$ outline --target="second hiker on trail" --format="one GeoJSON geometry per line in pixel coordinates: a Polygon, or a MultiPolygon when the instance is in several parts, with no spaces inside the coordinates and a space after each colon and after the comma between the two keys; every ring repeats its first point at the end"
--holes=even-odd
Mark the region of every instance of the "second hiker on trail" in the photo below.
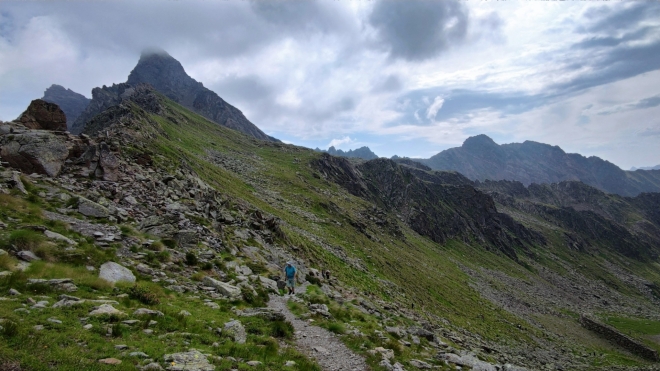
{"type": "Polygon", "coordinates": [[[293,264],[293,262],[289,261],[286,265],[284,269],[284,273],[286,278],[286,284],[288,291],[289,295],[291,295],[295,294],[295,281],[297,274],[297,270],[293,264]]]}

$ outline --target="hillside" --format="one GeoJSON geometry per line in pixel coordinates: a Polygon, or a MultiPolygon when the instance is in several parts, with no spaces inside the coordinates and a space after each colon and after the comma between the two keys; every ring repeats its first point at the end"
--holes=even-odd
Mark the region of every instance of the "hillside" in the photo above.
{"type": "Polygon", "coordinates": [[[625,171],[613,164],[594,156],[588,158],[577,154],[565,153],[561,148],[531,141],[499,145],[487,136],[483,134],[466,139],[462,146],[445,150],[430,158],[416,160],[436,170],[457,171],[473,180],[513,180],[528,185],[533,183],[546,184],[575,180],[585,183],[606,192],[629,196],[634,196],[644,192],[660,192],[660,171],[654,170],[625,171]]]}
{"type": "Polygon", "coordinates": [[[0,124],[3,186],[0,239],[4,253],[0,258],[0,289],[9,294],[0,301],[1,336],[0,365],[24,370],[73,369],[180,369],[182,353],[207,362],[193,370],[320,370],[326,350],[304,350],[303,339],[279,314],[265,309],[267,302],[286,303],[277,310],[308,320],[307,327],[328,329],[373,370],[462,369],[492,370],[559,369],[569,370],[659,369],[655,360],[612,343],[579,323],[582,313],[611,326],[657,356],[660,295],[658,194],[644,193],[636,197],[617,197],[578,182],[527,186],[513,182],[474,182],[457,172],[437,172],[402,161],[379,159],[358,163],[300,147],[257,139],[219,125],[185,108],[147,85],[113,86],[119,98],[92,117],[86,137],[26,128],[17,122],[0,124]],[[276,297],[283,263],[294,259],[307,288],[292,298],[276,297]],[[109,283],[98,275],[109,260],[120,264],[136,277],[136,283],[109,283]],[[107,304],[124,314],[91,314],[107,304]],[[34,281],[30,279],[71,279],[64,281],[34,281]],[[321,271],[330,271],[330,277],[318,277],[321,271]]]}

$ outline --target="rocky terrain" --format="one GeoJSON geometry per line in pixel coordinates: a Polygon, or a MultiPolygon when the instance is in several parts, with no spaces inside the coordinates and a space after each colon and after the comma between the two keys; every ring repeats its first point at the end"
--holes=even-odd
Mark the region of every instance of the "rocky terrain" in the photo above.
{"type": "Polygon", "coordinates": [[[261,140],[213,123],[183,107],[149,85],[121,84],[97,89],[82,135],[62,131],[60,111],[35,100],[26,111],[25,119],[0,124],[0,338],[0,369],[19,370],[73,369],[160,370],[455,370],[660,370],[660,365],[650,355],[657,354],[660,329],[660,270],[657,265],[660,231],[660,200],[656,192],[627,197],[608,194],[578,181],[529,186],[513,181],[474,181],[456,172],[439,172],[405,159],[355,162],[283,143],[261,140]],[[292,259],[299,269],[297,295],[283,296],[282,266],[292,259]],[[611,339],[630,339],[628,348],[611,339]]]}
{"type": "Polygon", "coordinates": [[[594,156],[588,158],[577,154],[565,153],[560,147],[529,141],[499,145],[490,138],[483,134],[466,139],[462,146],[443,151],[428,159],[415,159],[435,170],[456,171],[473,180],[515,180],[527,185],[534,183],[547,184],[568,181],[580,181],[606,192],[627,196],[635,196],[643,192],[660,192],[660,170],[647,170],[625,171],[613,164],[594,156]]]}
{"type": "Polygon", "coordinates": [[[45,90],[43,97],[41,99],[47,102],[53,103],[58,105],[66,115],[68,128],[71,129],[73,124],[76,120],[89,104],[90,100],[81,94],[75,92],[70,89],[68,89],[56,84],[54,84],[45,90]]]}

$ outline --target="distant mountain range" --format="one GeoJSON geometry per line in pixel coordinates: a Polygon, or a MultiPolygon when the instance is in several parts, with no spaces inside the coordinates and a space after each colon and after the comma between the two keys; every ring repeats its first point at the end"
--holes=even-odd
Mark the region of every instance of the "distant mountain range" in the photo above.
{"type": "Polygon", "coordinates": [[[334,156],[350,158],[361,158],[366,160],[370,160],[374,159],[379,158],[376,154],[369,149],[370,148],[365,146],[352,150],[344,151],[340,149],[336,149],[332,146],[327,150],[322,150],[316,147],[315,151],[320,152],[324,152],[334,156]]]}
{"type": "Polygon", "coordinates": [[[531,141],[499,145],[489,137],[483,134],[466,139],[462,146],[445,150],[428,159],[414,159],[435,170],[456,171],[473,180],[516,180],[527,186],[533,183],[541,184],[575,180],[580,181],[606,192],[627,196],[635,196],[642,192],[660,192],[660,170],[649,170],[625,171],[607,161],[594,156],[590,157],[564,152],[560,147],[531,141]]]}
{"type": "Polygon", "coordinates": [[[638,167],[640,168],[633,167],[629,170],[631,171],[640,170],[660,170],[660,165],[655,165],[657,166],[647,167],[638,167]]]}
{"type": "Polygon", "coordinates": [[[57,85],[51,86],[44,95],[44,100],[60,105],[67,116],[67,122],[68,130],[75,134],[82,133],[88,122],[97,114],[125,99],[121,94],[125,92],[131,93],[133,88],[141,84],[149,84],[157,91],[185,107],[212,121],[224,126],[244,133],[261,140],[274,141],[279,141],[267,135],[247,119],[240,110],[229,104],[212,91],[206,88],[199,82],[190,77],[179,62],[163,50],[151,50],[143,52],[135,68],[130,72],[127,82],[109,87],[93,88],[91,101],[79,94],[57,85]]]}

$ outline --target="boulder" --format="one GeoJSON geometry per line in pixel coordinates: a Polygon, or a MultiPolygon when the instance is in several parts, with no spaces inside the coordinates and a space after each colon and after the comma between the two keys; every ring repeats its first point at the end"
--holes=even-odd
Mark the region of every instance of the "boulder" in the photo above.
{"type": "Polygon", "coordinates": [[[187,352],[164,355],[164,359],[169,365],[167,368],[168,371],[215,371],[215,366],[211,365],[204,354],[195,349],[191,349],[187,352]]]}
{"type": "Polygon", "coordinates": [[[207,276],[203,279],[203,283],[207,286],[215,287],[222,295],[232,298],[237,298],[241,296],[241,289],[237,287],[220,281],[207,276]]]}
{"type": "Polygon", "coordinates": [[[100,218],[107,218],[110,214],[107,208],[101,205],[90,200],[81,197],[78,206],[78,212],[86,216],[100,218]]]}
{"type": "Polygon", "coordinates": [[[19,251],[16,255],[18,258],[27,262],[35,261],[37,260],[41,260],[40,258],[36,256],[33,252],[26,250],[22,251],[19,251]]]}
{"type": "Polygon", "coordinates": [[[266,307],[261,308],[248,308],[237,313],[241,316],[246,317],[254,316],[263,318],[270,321],[284,321],[285,317],[283,313],[279,310],[272,308],[266,307]]]}
{"type": "Polygon", "coordinates": [[[56,135],[51,132],[38,130],[40,131],[29,131],[19,134],[5,135],[0,143],[0,155],[3,161],[8,162],[10,166],[27,174],[36,173],[47,175],[51,177],[57,176],[60,172],[73,147],[73,143],[68,143],[65,136],[60,135],[56,135]]]}
{"type": "Polygon", "coordinates": [[[245,329],[239,320],[233,320],[224,324],[223,333],[231,337],[236,343],[243,344],[246,342],[247,337],[245,329]]]}
{"type": "Polygon", "coordinates": [[[70,245],[74,246],[78,243],[58,233],[47,230],[46,231],[45,229],[44,234],[47,238],[65,242],[69,245],[70,245]]]}
{"type": "Polygon", "coordinates": [[[162,312],[145,308],[140,308],[135,311],[134,311],[133,315],[136,316],[146,315],[153,316],[164,316],[164,314],[162,312]]]}
{"type": "Polygon", "coordinates": [[[109,282],[114,283],[121,281],[131,282],[135,282],[136,278],[132,272],[128,269],[124,267],[119,264],[112,262],[107,262],[100,266],[99,273],[99,277],[109,282]]]}
{"type": "Polygon", "coordinates": [[[271,290],[275,292],[278,292],[278,286],[277,282],[268,278],[263,276],[259,276],[259,281],[261,282],[262,286],[269,290],[271,290]]]}
{"type": "Polygon", "coordinates": [[[26,127],[32,129],[36,129],[56,131],[67,131],[66,116],[57,104],[47,102],[40,99],[36,99],[31,102],[26,111],[21,114],[17,121],[26,127]]]}
{"type": "Polygon", "coordinates": [[[103,304],[99,306],[94,308],[89,314],[90,316],[113,315],[118,316],[122,316],[127,315],[123,312],[118,310],[111,305],[109,304],[103,304]]]}

